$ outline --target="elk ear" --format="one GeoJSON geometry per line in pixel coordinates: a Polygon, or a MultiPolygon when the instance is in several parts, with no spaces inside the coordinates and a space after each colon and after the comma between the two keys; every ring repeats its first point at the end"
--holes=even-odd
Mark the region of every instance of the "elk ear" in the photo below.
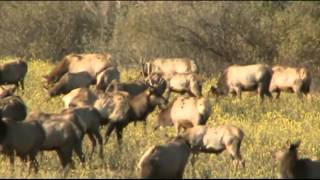
{"type": "Polygon", "coordinates": [[[301,142],[300,138],[299,140],[298,140],[294,143],[290,145],[290,150],[293,150],[298,148],[301,142]]]}

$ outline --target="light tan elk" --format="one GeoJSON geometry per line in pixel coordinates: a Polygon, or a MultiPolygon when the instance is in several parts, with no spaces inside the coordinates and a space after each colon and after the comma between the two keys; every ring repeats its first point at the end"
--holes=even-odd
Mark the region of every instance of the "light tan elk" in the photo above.
{"type": "Polygon", "coordinates": [[[176,135],[180,134],[179,133],[181,128],[190,127],[198,125],[205,125],[207,121],[211,114],[212,105],[207,98],[203,97],[180,96],[174,100],[167,108],[161,110],[158,116],[158,121],[155,130],[161,126],[170,126],[174,125],[176,129],[176,135]]]}
{"type": "Polygon", "coordinates": [[[72,73],[88,72],[93,79],[96,79],[96,76],[105,69],[112,66],[112,57],[110,54],[106,53],[102,54],[92,53],[90,54],[70,54],[65,56],[54,68],[49,74],[43,76],[43,77],[46,81],[47,84],[51,84],[56,82],[59,81],[62,76],[67,72],[72,73]]]}
{"type": "Polygon", "coordinates": [[[241,100],[241,91],[257,91],[260,96],[263,102],[264,96],[265,95],[272,98],[272,94],[269,91],[269,86],[271,81],[272,75],[272,69],[268,65],[260,64],[255,64],[253,65],[247,65],[243,66],[237,65],[230,66],[226,69],[225,69],[223,73],[218,80],[217,87],[212,86],[210,91],[214,94],[219,95],[226,95],[230,93],[237,95],[241,100]]]}
{"type": "Polygon", "coordinates": [[[292,92],[296,93],[298,97],[301,97],[301,93],[302,93],[307,96],[309,95],[312,78],[310,72],[305,68],[297,68],[289,67],[277,66],[272,67],[273,73],[269,89],[271,93],[276,92],[277,94],[276,98],[279,98],[280,96],[281,91],[288,92],[292,92]]]}
{"type": "Polygon", "coordinates": [[[157,58],[152,61],[148,62],[141,62],[142,64],[142,70],[144,77],[148,76],[152,73],[161,73],[163,74],[165,79],[170,78],[171,76],[175,74],[186,73],[198,73],[199,71],[198,67],[195,62],[194,60],[187,58],[157,58]]]}
{"type": "MultiPolygon", "coordinates": [[[[240,149],[244,136],[244,132],[239,128],[235,126],[230,125],[226,125],[215,127],[208,127],[203,125],[198,125],[188,129],[180,135],[185,138],[189,140],[193,153],[197,154],[200,153],[212,153],[219,154],[227,149],[233,160],[233,164],[237,170],[239,163],[243,167],[245,167],[245,162],[241,154],[240,149]]],[[[194,156],[192,159],[194,165],[194,156]]]]}

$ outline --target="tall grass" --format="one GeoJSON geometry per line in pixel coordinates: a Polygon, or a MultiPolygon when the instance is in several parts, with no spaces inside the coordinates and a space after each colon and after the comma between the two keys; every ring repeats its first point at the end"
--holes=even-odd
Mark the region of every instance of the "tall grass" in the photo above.
{"type": "MultiPolygon", "coordinates": [[[[193,176],[191,165],[188,163],[184,176],[186,178],[277,178],[278,166],[273,165],[272,153],[285,145],[287,140],[292,140],[301,139],[302,143],[300,149],[301,156],[319,156],[320,152],[319,146],[320,142],[320,111],[319,96],[314,96],[312,101],[302,101],[292,94],[282,94],[279,101],[274,99],[271,103],[268,99],[260,105],[259,98],[248,93],[244,93],[242,100],[230,97],[220,98],[219,99],[211,98],[213,109],[208,125],[214,127],[223,124],[232,124],[242,128],[245,133],[245,137],[241,147],[241,150],[246,161],[246,168],[235,172],[233,169],[231,158],[226,152],[219,155],[201,154],[196,162],[195,169],[195,176],[193,176]]],[[[68,178],[139,178],[139,172],[137,168],[137,163],[142,154],[149,146],[165,142],[164,134],[174,135],[174,129],[171,127],[164,128],[154,132],[153,128],[158,109],[148,117],[147,131],[145,132],[142,123],[137,123],[137,125],[130,124],[124,131],[124,141],[123,148],[121,152],[117,149],[117,142],[114,134],[108,143],[104,147],[105,158],[101,161],[96,153],[90,161],[87,157],[86,167],[81,166],[78,159],[74,154],[73,158],[77,164],[75,169],[69,174],[68,178]]],[[[41,76],[47,73],[52,69],[54,65],[43,61],[33,60],[28,62],[29,68],[25,84],[25,91],[18,91],[27,105],[29,113],[33,111],[59,112],[63,107],[61,96],[47,100],[48,96],[43,89],[43,84],[41,76]]],[[[57,178],[61,177],[60,168],[60,163],[55,152],[45,152],[38,155],[38,159],[41,167],[38,174],[32,174],[27,177],[26,166],[17,157],[13,172],[10,171],[9,159],[0,154],[0,177],[9,178],[57,178]]],[[[125,81],[139,78],[140,75],[138,71],[133,69],[121,69],[121,79],[125,81]]],[[[206,95],[211,84],[215,84],[217,78],[210,78],[203,87],[206,95]]],[[[85,154],[89,155],[91,145],[86,136],[83,147],[85,154]]],[[[105,133],[105,126],[101,129],[103,136],[105,133]]],[[[2,59],[3,62],[8,59],[2,59]]]]}

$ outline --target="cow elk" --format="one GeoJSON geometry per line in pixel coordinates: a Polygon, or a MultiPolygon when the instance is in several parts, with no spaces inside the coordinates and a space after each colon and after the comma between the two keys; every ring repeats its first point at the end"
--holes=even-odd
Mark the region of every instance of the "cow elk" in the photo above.
{"type": "Polygon", "coordinates": [[[152,73],[161,73],[163,74],[165,79],[170,78],[175,74],[192,73],[198,73],[199,69],[194,60],[187,58],[157,58],[150,62],[144,63],[146,62],[141,62],[142,66],[142,72],[144,76],[145,77],[149,76],[152,73]]]}
{"type": "Polygon", "coordinates": [[[205,125],[207,121],[211,114],[212,105],[207,98],[203,97],[180,96],[173,100],[167,108],[161,110],[158,116],[157,125],[155,126],[155,130],[162,126],[170,126],[174,125],[176,129],[176,135],[180,134],[179,133],[181,128],[185,128],[192,127],[198,125],[205,125]]]}
{"type": "MultiPolygon", "coordinates": [[[[245,166],[245,162],[241,154],[240,149],[244,136],[244,132],[239,128],[235,126],[231,125],[226,125],[215,127],[215,128],[202,125],[198,125],[191,128],[186,129],[181,135],[183,137],[187,139],[191,146],[193,154],[204,153],[210,153],[219,154],[226,150],[231,156],[233,160],[233,163],[236,169],[238,168],[239,164],[244,168],[245,166]]],[[[194,163],[194,156],[192,159],[192,166],[194,163]]]]}
{"type": "Polygon", "coordinates": [[[320,178],[320,161],[318,160],[313,160],[308,158],[304,158],[302,159],[298,157],[298,150],[297,150],[301,142],[299,139],[296,143],[291,143],[288,141],[286,148],[282,150],[275,153],[274,156],[275,160],[279,161],[280,163],[280,178],[285,179],[316,179],[320,178]]]}
{"type": "Polygon", "coordinates": [[[13,84],[17,87],[20,87],[20,85],[23,90],[24,88],[24,80],[28,70],[28,66],[26,61],[19,59],[17,60],[16,60],[3,64],[0,65],[0,85],[13,84]]]}
{"type": "Polygon", "coordinates": [[[141,178],[148,179],[182,179],[187,162],[191,153],[190,145],[187,140],[178,136],[172,141],[166,144],[160,145],[156,145],[149,148],[142,156],[139,161],[138,166],[140,173],[141,178]]]}
{"type": "Polygon", "coordinates": [[[111,55],[107,53],[103,54],[97,54],[91,53],[93,54],[70,54],[65,56],[54,68],[49,74],[43,76],[47,84],[48,85],[56,82],[60,80],[60,79],[66,72],[73,73],[88,72],[91,77],[91,78],[96,80],[96,76],[105,69],[111,66],[112,66],[112,57],[111,55]]]}
{"type": "Polygon", "coordinates": [[[3,120],[2,116],[2,112],[0,112],[0,142],[1,148],[3,153],[9,156],[12,168],[14,164],[14,152],[22,159],[20,160],[26,161],[29,157],[29,175],[32,167],[36,171],[34,172],[38,172],[39,165],[36,157],[45,139],[45,133],[41,125],[37,122],[28,122],[24,121],[22,122],[6,120],[3,120]]]}
{"type": "Polygon", "coordinates": [[[273,97],[269,90],[269,86],[271,81],[272,75],[272,69],[268,65],[260,64],[256,64],[254,65],[248,65],[244,66],[236,65],[230,66],[226,69],[225,69],[223,73],[218,80],[217,87],[212,86],[210,90],[213,94],[218,95],[226,95],[230,93],[237,95],[241,100],[241,91],[257,91],[262,101],[263,101],[265,95],[271,98],[273,97]]]}
{"type": "Polygon", "coordinates": [[[298,97],[301,97],[301,93],[302,93],[307,96],[309,95],[310,91],[311,82],[312,80],[310,72],[305,68],[299,68],[287,67],[279,66],[275,66],[272,68],[273,74],[269,89],[271,93],[276,91],[277,95],[276,98],[279,98],[280,96],[281,91],[292,92],[296,93],[298,97]]]}

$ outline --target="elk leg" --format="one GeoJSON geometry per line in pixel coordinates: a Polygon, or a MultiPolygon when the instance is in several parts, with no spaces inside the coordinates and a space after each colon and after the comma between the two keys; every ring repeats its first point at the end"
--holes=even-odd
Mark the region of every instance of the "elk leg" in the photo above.
{"type": "Polygon", "coordinates": [[[116,125],[116,132],[118,143],[118,144],[120,148],[120,150],[122,145],[123,131],[123,126],[122,125],[118,125],[117,127],[116,125]]]}
{"type": "Polygon", "coordinates": [[[99,145],[99,155],[102,160],[104,156],[103,153],[103,139],[99,131],[99,130],[95,131],[94,130],[94,134],[98,141],[99,145]]]}
{"type": "Polygon", "coordinates": [[[39,164],[37,160],[36,159],[36,153],[31,153],[30,156],[30,163],[28,176],[31,172],[31,167],[33,167],[35,171],[35,173],[38,173],[39,169],[39,164]]]}
{"type": "Polygon", "coordinates": [[[179,123],[177,123],[173,126],[175,126],[176,132],[176,136],[178,136],[180,131],[180,127],[179,123]]]}
{"type": "Polygon", "coordinates": [[[96,145],[96,141],[93,135],[94,134],[88,133],[89,138],[92,144],[92,149],[90,155],[90,157],[91,159],[95,150],[96,145]]]}
{"type": "Polygon", "coordinates": [[[111,134],[115,127],[115,124],[114,123],[110,123],[107,129],[105,138],[106,138],[104,143],[105,145],[108,141],[111,134]]]}
{"type": "Polygon", "coordinates": [[[277,93],[276,98],[277,99],[281,98],[280,97],[281,92],[282,91],[278,90],[275,92],[277,93]]]}
{"type": "Polygon", "coordinates": [[[8,152],[10,164],[11,166],[11,172],[14,172],[15,156],[13,150],[9,150],[8,152]]]}
{"type": "Polygon", "coordinates": [[[63,177],[66,177],[69,171],[71,162],[72,162],[72,149],[59,149],[57,150],[58,156],[59,157],[62,167],[63,173],[63,177]]]}
{"type": "Polygon", "coordinates": [[[144,126],[144,133],[147,134],[147,123],[146,118],[143,122],[144,126]]]}
{"type": "Polygon", "coordinates": [[[199,154],[195,153],[191,155],[191,159],[192,171],[192,178],[195,178],[195,172],[194,165],[196,161],[196,158],[199,156],[197,155],[199,154]]]}
{"type": "Polygon", "coordinates": [[[20,87],[21,85],[22,90],[24,90],[24,80],[23,78],[20,82],[20,87]]]}
{"type": "Polygon", "coordinates": [[[234,88],[236,93],[240,100],[242,99],[241,90],[239,87],[236,87],[234,88]]]}
{"type": "Polygon", "coordinates": [[[240,152],[241,140],[237,139],[235,139],[229,143],[226,147],[228,152],[229,152],[233,160],[233,164],[234,164],[236,171],[238,167],[239,162],[243,168],[245,167],[245,163],[240,152]]]}
{"type": "Polygon", "coordinates": [[[82,150],[82,141],[79,139],[77,139],[75,145],[74,149],[76,153],[80,160],[80,161],[83,165],[84,167],[85,160],[85,156],[82,150]]]}

